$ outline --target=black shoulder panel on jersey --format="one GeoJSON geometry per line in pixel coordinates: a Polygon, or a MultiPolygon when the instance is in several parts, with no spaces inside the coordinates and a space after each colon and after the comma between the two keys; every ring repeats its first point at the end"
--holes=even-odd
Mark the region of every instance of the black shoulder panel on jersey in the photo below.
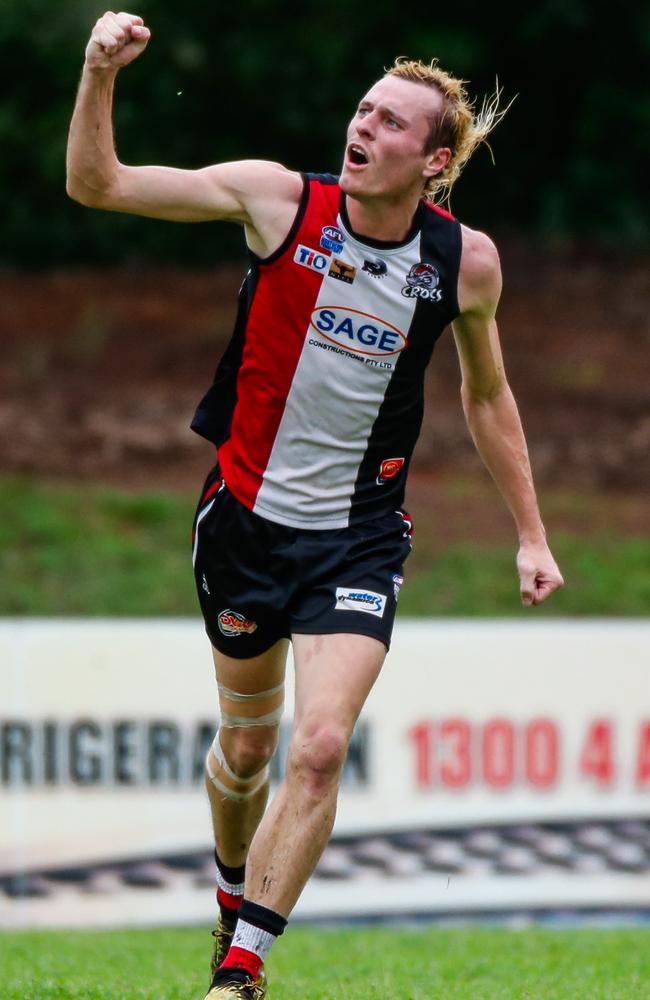
{"type": "Polygon", "coordinates": [[[421,242],[422,260],[434,263],[441,272],[441,283],[445,288],[444,302],[445,320],[447,324],[451,322],[459,315],[458,296],[458,280],[462,247],[461,224],[447,212],[438,210],[434,207],[427,206],[423,221],[421,242]]]}
{"type": "Polygon", "coordinates": [[[323,184],[331,185],[334,184],[338,184],[339,180],[339,176],[328,173],[313,173],[309,172],[302,175],[311,180],[316,180],[323,184]]]}
{"type": "Polygon", "coordinates": [[[232,418],[237,400],[237,380],[242,361],[245,339],[246,324],[260,274],[257,267],[254,263],[246,276],[240,289],[238,311],[233,334],[217,368],[213,383],[198,405],[191,423],[191,429],[201,436],[212,442],[218,447],[229,437],[232,418]]]}

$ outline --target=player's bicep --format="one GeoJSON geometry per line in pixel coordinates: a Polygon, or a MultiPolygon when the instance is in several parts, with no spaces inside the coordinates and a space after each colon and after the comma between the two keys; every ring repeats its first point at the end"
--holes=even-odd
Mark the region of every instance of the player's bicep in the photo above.
{"type": "Polygon", "coordinates": [[[225,219],[247,223],[248,218],[238,177],[237,164],[229,163],[192,170],[161,166],[130,166],[120,165],[114,185],[103,200],[101,207],[116,211],[179,222],[195,222],[225,219]]]}

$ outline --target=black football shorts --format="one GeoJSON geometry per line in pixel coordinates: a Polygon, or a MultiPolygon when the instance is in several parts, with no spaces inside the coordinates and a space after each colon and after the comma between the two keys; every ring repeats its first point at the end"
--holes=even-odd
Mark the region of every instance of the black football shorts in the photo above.
{"type": "Polygon", "coordinates": [[[411,520],[404,511],[392,511],[346,528],[319,530],[299,529],[275,523],[247,509],[229,492],[216,466],[207,477],[195,517],[193,532],[193,557],[196,586],[208,636],[216,649],[236,659],[260,655],[280,639],[296,634],[355,633],[374,637],[389,647],[399,591],[403,581],[403,564],[411,549],[411,520]]]}

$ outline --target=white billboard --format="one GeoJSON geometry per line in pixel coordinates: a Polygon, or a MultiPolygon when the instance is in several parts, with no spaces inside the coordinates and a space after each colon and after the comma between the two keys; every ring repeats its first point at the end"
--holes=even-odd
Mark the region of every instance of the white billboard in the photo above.
{"type": "MultiPolygon", "coordinates": [[[[337,834],[458,827],[470,824],[650,816],[650,623],[642,621],[533,621],[398,620],[392,650],[364,711],[352,745],[336,823],[337,834]]],[[[203,782],[203,759],[217,723],[217,703],[209,645],[198,620],[5,620],[0,623],[0,874],[210,848],[210,824],[203,782]]],[[[278,776],[290,734],[293,668],[289,666],[282,748],[274,773],[278,776]]]]}

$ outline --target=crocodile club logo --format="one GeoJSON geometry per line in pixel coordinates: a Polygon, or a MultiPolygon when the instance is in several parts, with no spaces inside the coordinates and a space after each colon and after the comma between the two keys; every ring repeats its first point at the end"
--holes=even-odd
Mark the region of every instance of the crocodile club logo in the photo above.
{"type": "Polygon", "coordinates": [[[254,633],[258,626],[256,622],[246,617],[242,614],[231,609],[225,609],[218,615],[218,625],[219,629],[224,636],[233,637],[254,633]]]}
{"type": "Polygon", "coordinates": [[[439,287],[440,279],[438,270],[431,264],[427,262],[420,262],[413,265],[406,277],[406,284],[402,289],[402,296],[437,302],[442,300],[442,292],[439,287]]]}

